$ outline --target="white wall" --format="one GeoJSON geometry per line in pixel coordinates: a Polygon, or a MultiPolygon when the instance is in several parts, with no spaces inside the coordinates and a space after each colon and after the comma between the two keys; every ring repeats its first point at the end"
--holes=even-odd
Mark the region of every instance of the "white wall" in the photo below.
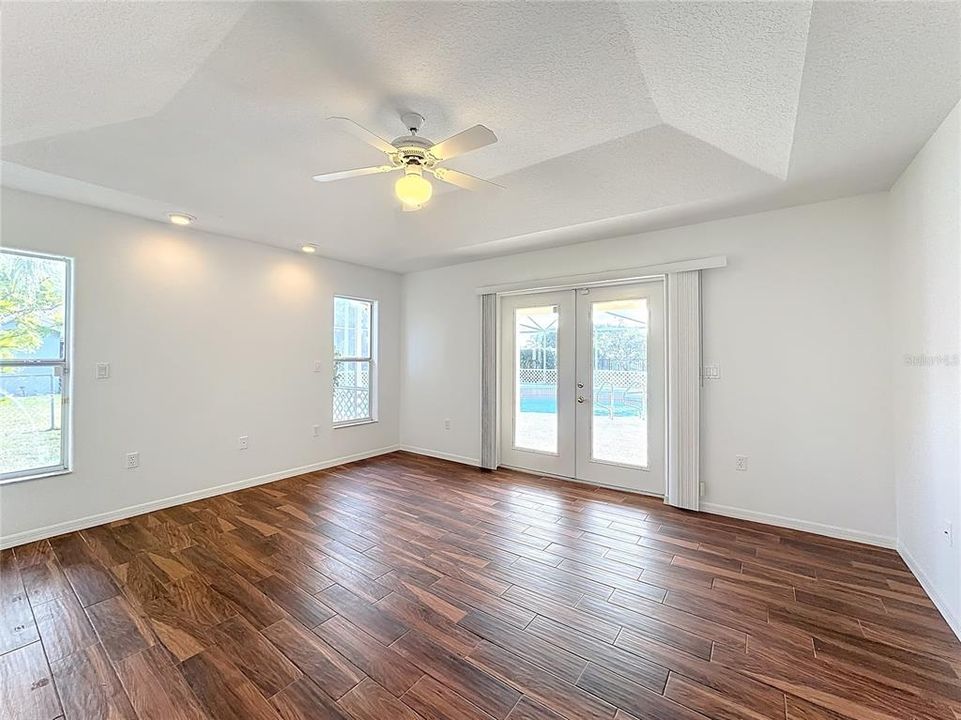
{"type": "Polygon", "coordinates": [[[0,534],[5,545],[25,542],[33,530],[65,530],[77,523],[97,524],[132,507],[192,493],[212,492],[218,486],[390,448],[398,442],[400,310],[400,277],[395,274],[331,261],[7,189],[2,194],[2,243],[7,246],[75,257],[74,471],[67,475],[0,486],[0,534]],[[332,297],[336,292],[380,300],[380,423],[336,430],[331,428],[332,297]],[[141,468],[124,470],[124,454],[130,451],[140,452],[141,468]],[[95,381],[95,363],[111,362],[111,379],[95,381]],[[249,435],[249,450],[237,450],[239,435],[249,435]],[[323,372],[313,373],[315,359],[322,362],[323,372]],[[320,437],[312,437],[312,425],[320,424],[320,437]]]}
{"type": "Polygon", "coordinates": [[[898,548],[957,632],[961,636],[961,538],[955,537],[953,548],[943,537],[944,524],[951,521],[956,536],[961,530],[961,463],[959,409],[961,398],[961,369],[958,365],[961,322],[961,184],[961,107],[957,105],[891,190],[894,237],[892,260],[894,337],[894,464],[897,487],[898,548]],[[921,363],[907,356],[924,356],[921,363]]]}
{"type": "Polygon", "coordinates": [[[728,255],[729,267],[703,272],[704,360],[721,365],[721,380],[709,382],[703,392],[702,476],[707,485],[706,507],[714,510],[893,546],[895,517],[891,452],[890,375],[887,195],[876,194],[657,232],[487,260],[404,275],[405,381],[402,399],[401,441],[404,446],[470,462],[479,457],[479,300],[474,291],[477,286],[560,275],[594,272],[720,254],[728,255]],[[734,454],[749,455],[749,472],[734,472],[734,454]],[[443,419],[451,418],[451,431],[444,431],[443,419]]]}

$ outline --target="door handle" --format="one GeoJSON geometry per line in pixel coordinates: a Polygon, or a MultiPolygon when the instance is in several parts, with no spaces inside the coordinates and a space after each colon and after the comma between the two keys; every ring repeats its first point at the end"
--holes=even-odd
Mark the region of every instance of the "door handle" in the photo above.
{"type": "Polygon", "coordinates": [[[578,389],[582,389],[584,386],[584,384],[579,382],[576,384],[578,389]]]}
{"type": "Polygon", "coordinates": [[[585,401],[585,397],[583,396],[578,396],[577,398],[577,402],[580,403],[586,402],[585,401]]]}

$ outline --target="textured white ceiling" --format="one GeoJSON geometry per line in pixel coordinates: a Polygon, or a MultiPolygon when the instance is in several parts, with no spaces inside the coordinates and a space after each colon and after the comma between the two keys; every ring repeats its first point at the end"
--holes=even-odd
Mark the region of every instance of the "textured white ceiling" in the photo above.
{"type": "Polygon", "coordinates": [[[643,68],[656,106],[664,122],[714,145],[781,179],[787,176],[812,3],[784,1],[763,3],[717,2],[658,3],[651,2],[623,3],[624,20],[634,40],[638,65],[643,68]]]}
{"type": "Polygon", "coordinates": [[[329,256],[400,270],[655,226],[887,188],[961,95],[958,2],[720,2],[552,3],[308,3],[4,3],[2,22],[2,165],[4,184],[158,219],[173,208],[194,214],[201,228],[291,248],[313,241],[329,256]],[[392,176],[369,176],[321,186],[309,179],[314,174],[382,162],[380,153],[324,124],[327,115],[347,115],[389,139],[403,132],[398,113],[412,109],[428,117],[422,133],[436,141],[481,121],[498,133],[499,143],[450,162],[450,166],[504,183],[506,191],[473,193],[447,187],[420,213],[400,213],[391,192],[392,176]]]}
{"type": "Polygon", "coordinates": [[[2,59],[3,141],[5,145],[147,116],[159,111],[204,63],[232,26],[246,11],[245,3],[165,2],[126,3],[62,2],[5,2],[2,9],[2,59]]]}

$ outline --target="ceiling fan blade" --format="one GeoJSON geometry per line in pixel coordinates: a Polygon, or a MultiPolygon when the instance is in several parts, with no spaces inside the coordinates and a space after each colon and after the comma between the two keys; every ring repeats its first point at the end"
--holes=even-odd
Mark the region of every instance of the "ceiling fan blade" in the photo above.
{"type": "Polygon", "coordinates": [[[374,166],[324,174],[313,176],[313,180],[320,182],[329,182],[348,178],[380,173],[384,173],[401,168],[390,165],[385,165],[381,166],[374,166]]]}
{"type": "Polygon", "coordinates": [[[491,144],[497,141],[496,135],[489,129],[482,125],[476,125],[434,145],[430,149],[431,154],[438,160],[447,160],[491,144]]]}
{"type": "Polygon", "coordinates": [[[433,174],[440,180],[468,190],[481,190],[491,188],[497,188],[504,189],[502,185],[486,180],[458,171],[445,168],[433,168],[433,174]]]}
{"type": "Polygon", "coordinates": [[[385,153],[391,154],[395,152],[396,148],[388,141],[378,136],[352,120],[348,118],[340,117],[328,117],[328,121],[335,123],[337,127],[385,153]]]}

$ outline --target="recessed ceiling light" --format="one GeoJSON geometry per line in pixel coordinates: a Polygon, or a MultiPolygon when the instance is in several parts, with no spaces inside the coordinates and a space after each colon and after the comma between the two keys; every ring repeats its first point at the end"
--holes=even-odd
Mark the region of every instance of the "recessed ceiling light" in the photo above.
{"type": "Polygon", "coordinates": [[[313,244],[303,244],[301,250],[305,253],[312,254],[317,252],[317,246],[313,244]]]}
{"type": "Polygon", "coordinates": [[[191,224],[194,222],[195,218],[189,214],[177,212],[172,212],[167,214],[169,220],[173,225],[186,226],[191,224]]]}

